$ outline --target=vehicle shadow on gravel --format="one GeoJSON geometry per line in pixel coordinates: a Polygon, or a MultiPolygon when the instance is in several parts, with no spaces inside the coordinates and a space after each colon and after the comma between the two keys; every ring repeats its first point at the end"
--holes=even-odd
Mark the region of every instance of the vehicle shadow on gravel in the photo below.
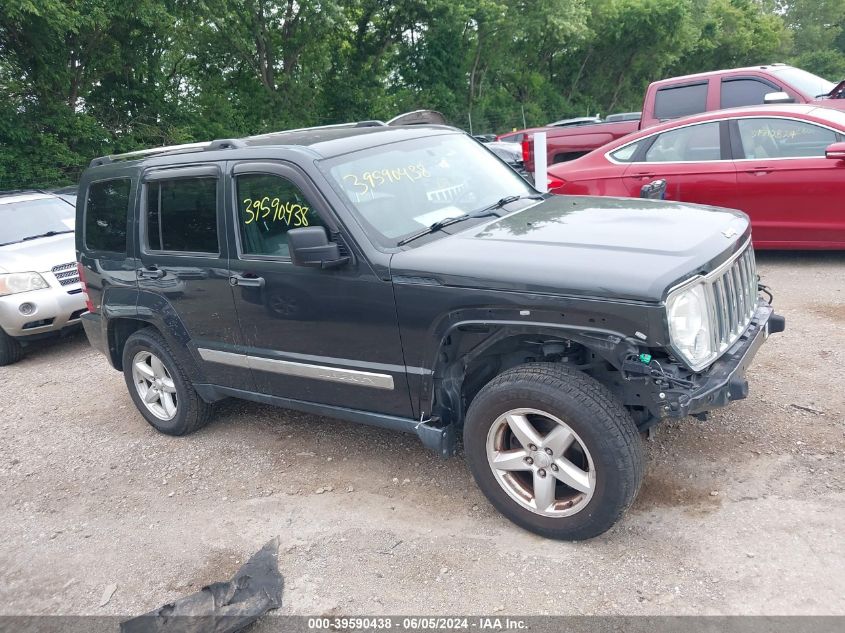
{"type": "Polygon", "coordinates": [[[788,263],[806,265],[845,265],[845,251],[812,251],[808,250],[804,251],[797,250],[793,251],[786,251],[765,250],[763,251],[755,251],[755,257],[758,264],[784,264],[788,263]]]}
{"type": "MultiPolygon", "coordinates": [[[[278,448],[280,459],[290,462],[303,457],[324,461],[329,458],[344,460],[345,466],[370,472],[371,484],[393,496],[393,487],[397,492],[405,489],[406,477],[418,488],[451,490],[457,498],[462,498],[461,506],[486,508],[487,504],[473,483],[460,446],[455,457],[444,460],[427,450],[414,436],[340,420],[236,400],[227,400],[218,404],[210,432],[248,434],[255,443],[271,443],[278,448]],[[413,470],[427,472],[422,480],[414,478],[413,470]],[[408,465],[416,467],[406,471],[408,465]]],[[[738,429],[713,422],[701,423],[690,419],[672,424],[671,432],[658,431],[658,440],[646,441],[648,467],[639,495],[630,511],[633,516],[648,514],[661,509],[675,509],[691,516],[701,517],[719,509],[723,502],[722,493],[713,494],[719,487],[721,477],[702,474],[698,469],[701,461],[710,463],[725,456],[724,446],[736,445],[735,438],[721,437],[716,443],[701,440],[700,435],[729,436],[740,433],[738,429]]],[[[434,504],[428,510],[448,521],[456,509],[452,503],[434,504]]],[[[312,466],[302,464],[293,467],[301,470],[295,477],[306,477],[312,466]]],[[[355,481],[356,489],[367,483],[355,481]]]]}
{"type": "Polygon", "coordinates": [[[76,353],[93,352],[81,327],[61,335],[28,342],[24,347],[24,354],[23,359],[8,367],[12,368],[32,361],[47,362],[53,357],[70,353],[76,353]]]}

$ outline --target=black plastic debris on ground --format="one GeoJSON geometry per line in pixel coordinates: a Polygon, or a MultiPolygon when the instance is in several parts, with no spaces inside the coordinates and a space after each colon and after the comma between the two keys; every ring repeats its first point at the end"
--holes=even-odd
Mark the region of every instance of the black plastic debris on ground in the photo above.
{"type": "Polygon", "coordinates": [[[269,610],[277,608],[282,605],[283,579],[278,569],[278,538],[274,538],[244,564],[230,581],[213,583],[200,591],[150,612],[123,622],[120,627],[121,633],[233,633],[244,630],[269,610]]]}

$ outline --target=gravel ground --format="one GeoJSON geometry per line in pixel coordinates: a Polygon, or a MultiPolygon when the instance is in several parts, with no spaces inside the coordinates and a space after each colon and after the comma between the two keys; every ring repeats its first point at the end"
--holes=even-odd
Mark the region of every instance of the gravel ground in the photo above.
{"type": "Polygon", "coordinates": [[[840,372],[845,362],[845,254],[758,254],[762,279],[774,289],[776,306],[787,318],[787,331],[768,340],[750,373],[751,396],[701,422],[690,419],[663,425],[648,444],[648,476],[635,505],[614,529],[593,541],[577,544],[548,541],[520,530],[498,515],[477,490],[462,459],[442,460],[426,451],[413,437],[244,402],[225,402],[212,425],[187,438],[172,438],[155,433],[134,409],[122,379],[79,335],[31,350],[20,364],[0,368],[2,441],[0,452],[0,610],[0,614],[139,614],[229,576],[272,536],[280,536],[280,568],[286,580],[284,614],[292,614],[820,614],[845,614],[845,390],[840,372]],[[106,587],[118,587],[106,606],[99,606],[106,587]]]}

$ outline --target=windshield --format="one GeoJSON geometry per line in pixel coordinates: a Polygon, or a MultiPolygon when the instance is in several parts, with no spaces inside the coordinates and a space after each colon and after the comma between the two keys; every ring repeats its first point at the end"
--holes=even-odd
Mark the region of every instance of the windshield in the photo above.
{"type": "Polygon", "coordinates": [[[771,71],[780,78],[790,85],[811,98],[826,95],[832,91],[836,84],[833,83],[804,70],[791,67],[786,67],[782,68],[772,68],[771,71]]]}
{"type": "Polygon", "coordinates": [[[462,134],[439,134],[431,136],[393,143],[348,154],[323,162],[322,166],[338,189],[347,199],[361,222],[378,241],[386,246],[395,246],[400,239],[440,221],[474,212],[494,204],[504,197],[530,195],[536,193],[519,175],[498,160],[476,141],[462,134]]]}
{"type": "Polygon", "coordinates": [[[0,244],[6,244],[18,242],[47,233],[64,233],[73,231],[75,222],[75,208],[60,199],[49,197],[45,198],[22,200],[6,202],[0,197],[0,244]]]}

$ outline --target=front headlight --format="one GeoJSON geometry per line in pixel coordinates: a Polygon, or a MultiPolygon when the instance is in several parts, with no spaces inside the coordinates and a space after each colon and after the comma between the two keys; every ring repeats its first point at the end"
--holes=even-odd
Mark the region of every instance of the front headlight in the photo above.
{"type": "Polygon", "coordinates": [[[41,275],[35,272],[25,272],[21,273],[16,273],[0,274],[0,296],[4,296],[24,292],[48,288],[48,284],[41,275]]]}
{"type": "Polygon", "coordinates": [[[706,291],[704,284],[699,283],[679,290],[671,294],[667,299],[666,306],[671,342],[676,352],[682,356],[692,369],[697,371],[707,365],[716,355],[706,291]]]}

